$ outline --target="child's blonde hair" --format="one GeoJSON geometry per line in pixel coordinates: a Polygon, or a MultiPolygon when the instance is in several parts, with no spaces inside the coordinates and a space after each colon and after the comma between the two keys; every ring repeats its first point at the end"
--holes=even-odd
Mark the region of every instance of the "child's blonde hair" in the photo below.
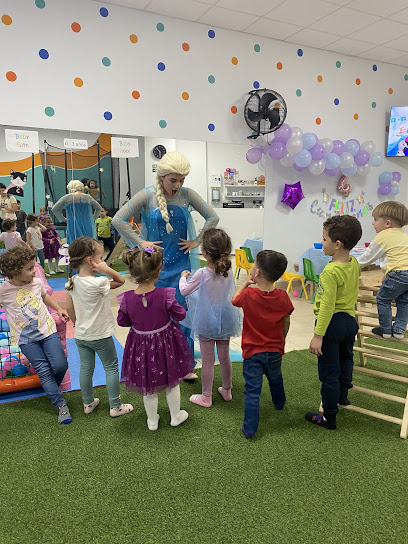
{"type": "Polygon", "coordinates": [[[374,219],[382,218],[389,219],[399,224],[400,228],[401,227],[408,224],[408,210],[402,203],[395,201],[389,201],[381,203],[374,208],[372,215],[374,219]]]}
{"type": "Polygon", "coordinates": [[[25,265],[29,262],[33,260],[35,261],[36,255],[35,251],[30,248],[25,248],[21,246],[16,246],[5,251],[4,253],[0,254],[0,271],[1,275],[11,278],[18,276],[21,271],[25,265]]]}
{"type": "Polygon", "coordinates": [[[72,273],[74,269],[79,269],[80,265],[83,263],[86,258],[94,255],[96,251],[102,244],[98,241],[92,238],[83,236],[76,239],[70,244],[68,248],[69,258],[69,274],[68,283],[65,288],[68,292],[73,289],[73,284],[72,273]]]}
{"type": "Polygon", "coordinates": [[[169,221],[169,216],[167,206],[167,202],[163,190],[163,182],[161,178],[170,174],[178,174],[186,177],[189,174],[191,167],[186,157],[181,152],[167,152],[158,163],[156,173],[156,185],[158,205],[162,217],[166,224],[166,229],[168,233],[172,233],[173,229],[169,221]]]}
{"type": "Polygon", "coordinates": [[[202,242],[202,249],[208,253],[214,266],[215,275],[222,275],[227,278],[228,272],[231,268],[231,263],[230,256],[232,249],[232,245],[231,240],[224,230],[215,228],[211,228],[204,231],[202,242]]]}
{"type": "Polygon", "coordinates": [[[136,248],[127,251],[122,254],[122,260],[129,268],[129,272],[132,279],[137,283],[145,283],[157,276],[162,267],[163,261],[163,251],[149,248],[143,249],[136,248]]]}

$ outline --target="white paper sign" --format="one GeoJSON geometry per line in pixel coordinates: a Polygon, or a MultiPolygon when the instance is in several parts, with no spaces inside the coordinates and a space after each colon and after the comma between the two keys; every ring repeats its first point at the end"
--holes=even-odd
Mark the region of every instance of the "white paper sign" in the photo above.
{"type": "Polygon", "coordinates": [[[88,149],[88,144],[87,140],[76,139],[64,138],[64,148],[69,149],[88,149]]]}
{"type": "Polygon", "coordinates": [[[30,131],[15,129],[5,129],[5,135],[6,147],[8,151],[16,152],[29,153],[39,153],[39,139],[37,131],[30,131]]]}
{"type": "Polygon", "coordinates": [[[113,157],[122,158],[139,157],[139,153],[138,138],[127,138],[111,137],[111,156],[113,157]]]}

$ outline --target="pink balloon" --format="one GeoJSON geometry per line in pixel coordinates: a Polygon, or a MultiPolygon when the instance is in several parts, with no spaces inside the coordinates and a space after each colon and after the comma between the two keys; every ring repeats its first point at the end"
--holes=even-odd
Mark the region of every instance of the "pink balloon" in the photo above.
{"type": "Polygon", "coordinates": [[[319,144],[314,145],[309,151],[311,153],[312,159],[313,161],[317,161],[323,159],[324,155],[325,155],[325,151],[324,147],[319,144]]]}
{"type": "Polygon", "coordinates": [[[283,158],[286,154],[287,153],[285,144],[283,142],[279,141],[272,141],[271,145],[269,149],[269,153],[270,157],[274,160],[279,160],[283,158]]]}

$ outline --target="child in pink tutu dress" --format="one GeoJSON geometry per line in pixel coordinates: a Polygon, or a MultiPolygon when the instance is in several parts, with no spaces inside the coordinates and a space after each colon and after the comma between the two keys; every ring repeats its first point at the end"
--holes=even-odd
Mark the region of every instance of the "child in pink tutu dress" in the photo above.
{"type": "Polygon", "coordinates": [[[50,215],[40,215],[40,224],[46,229],[41,232],[44,248],[43,250],[45,259],[48,259],[48,264],[49,274],[62,273],[65,271],[59,269],[58,263],[60,255],[59,254],[59,249],[61,245],[61,239],[55,228],[52,224],[52,219],[50,215]],[[52,265],[52,260],[55,260],[56,271],[53,270],[52,265]]]}
{"type": "Polygon", "coordinates": [[[122,366],[122,379],[125,378],[127,391],[137,391],[143,396],[148,428],[153,431],[157,429],[159,421],[158,408],[158,392],[165,390],[171,418],[170,426],[178,426],[188,418],[188,413],[180,408],[180,390],[179,383],[192,371],[194,359],[186,339],[177,322],[182,321],[187,311],[179,305],[175,299],[175,288],[155,288],[163,261],[163,251],[147,248],[129,250],[122,257],[123,262],[129,266],[129,272],[134,281],[138,284],[136,289],[119,295],[120,306],[117,321],[120,326],[131,327],[125,344],[122,366]]]}

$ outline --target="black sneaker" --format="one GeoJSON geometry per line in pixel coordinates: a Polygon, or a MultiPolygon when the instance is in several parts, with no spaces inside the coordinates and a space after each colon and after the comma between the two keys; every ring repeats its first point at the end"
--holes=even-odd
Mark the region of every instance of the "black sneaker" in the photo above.
{"type": "Polygon", "coordinates": [[[392,334],[390,333],[384,333],[381,327],[376,327],[372,329],[372,333],[373,333],[386,339],[388,339],[392,337],[392,334]]]}
{"type": "Polygon", "coordinates": [[[321,427],[331,430],[337,429],[336,428],[336,424],[332,425],[330,425],[326,418],[322,415],[319,413],[306,412],[305,416],[306,420],[321,427]]]}

